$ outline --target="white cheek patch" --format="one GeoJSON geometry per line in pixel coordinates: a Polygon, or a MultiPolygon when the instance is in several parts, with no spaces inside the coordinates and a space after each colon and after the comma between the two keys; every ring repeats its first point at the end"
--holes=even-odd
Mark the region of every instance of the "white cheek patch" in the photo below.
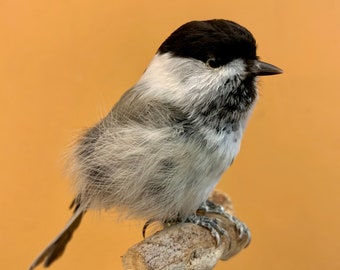
{"type": "Polygon", "coordinates": [[[222,67],[223,71],[225,77],[231,78],[236,77],[240,77],[242,80],[246,75],[246,71],[245,73],[246,68],[246,64],[245,64],[244,60],[240,59],[235,59],[226,65],[222,67]]]}
{"type": "Polygon", "coordinates": [[[227,80],[237,78],[236,82],[241,80],[246,75],[245,68],[245,62],[241,59],[236,59],[224,66],[217,68],[211,68],[204,63],[198,60],[190,58],[175,57],[168,53],[163,54],[156,54],[151,62],[149,66],[136,86],[141,93],[143,95],[166,102],[171,102],[180,105],[192,105],[196,102],[202,102],[210,96],[214,96],[214,92],[218,90],[221,85],[225,84],[227,80]]]}

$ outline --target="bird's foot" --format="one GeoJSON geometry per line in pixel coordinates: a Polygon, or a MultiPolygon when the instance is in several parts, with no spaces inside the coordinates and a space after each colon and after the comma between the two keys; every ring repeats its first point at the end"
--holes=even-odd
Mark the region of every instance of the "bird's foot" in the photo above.
{"type": "Polygon", "coordinates": [[[226,218],[232,223],[233,223],[238,233],[238,237],[241,239],[246,233],[247,239],[247,245],[245,246],[248,246],[251,240],[251,234],[248,228],[244,223],[239,220],[234,216],[226,212],[223,207],[213,202],[207,200],[207,201],[203,202],[197,211],[197,213],[200,213],[207,214],[207,213],[220,215],[226,218]]]}
{"type": "MultiPolygon", "coordinates": [[[[226,236],[224,237],[230,238],[228,232],[219,225],[217,218],[209,217],[204,214],[215,214],[224,217],[230,221],[235,227],[237,231],[239,239],[243,238],[244,235],[246,235],[247,242],[246,246],[248,246],[251,240],[251,234],[247,226],[235,217],[225,211],[223,207],[210,201],[204,201],[198,209],[196,213],[191,215],[184,219],[180,219],[172,220],[165,222],[164,225],[169,226],[184,222],[185,223],[191,223],[196,224],[200,226],[209,230],[216,241],[216,244],[219,245],[221,240],[221,236],[226,236]]],[[[148,228],[150,224],[156,222],[156,220],[148,220],[143,227],[143,237],[145,238],[146,229],[148,228]]]]}
{"type": "Polygon", "coordinates": [[[217,219],[208,217],[207,216],[197,215],[190,215],[183,221],[186,223],[192,223],[200,226],[209,230],[211,234],[216,241],[216,244],[219,245],[221,241],[221,236],[225,236],[229,238],[228,232],[221,227],[218,223],[217,219]]]}
{"type": "Polygon", "coordinates": [[[142,229],[142,234],[144,239],[145,239],[146,233],[147,228],[153,223],[157,222],[156,220],[150,219],[146,221],[142,229]]]}
{"type": "MultiPolygon", "coordinates": [[[[193,214],[184,219],[169,220],[169,221],[164,222],[164,225],[168,227],[174,225],[181,223],[192,223],[200,226],[205,228],[209,230],[216,241],[217,245],[219,245],[221,237],[221,235],[226,235],[228,236],[227,232],[219,225],[217,219],[208,217],[206,216],[193,214]]],[[[151,224],[157,222],[154,220],[148,220],[144,225],[142,230],[143,238],[145,238],[147,228],[151,225],[151,224]]]]}

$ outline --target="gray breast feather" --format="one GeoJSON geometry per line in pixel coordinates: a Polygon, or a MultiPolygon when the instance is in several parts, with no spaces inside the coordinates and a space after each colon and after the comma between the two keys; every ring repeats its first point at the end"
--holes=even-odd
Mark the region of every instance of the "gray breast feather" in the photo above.
{"type": "Polygon", "coordinates": [[[215,138],[210,140],[208,134],[204,129],[197,127],[181,109],[156,101],[150,100],[143,102],[134,91],[129,91],[103,120],[84,134],[74,152],[74,170],[77,176],[76,187],[78,191],[80,200],[95,209],[117,207],[129,216],[162,220],[191,214],[196,210],[200,203],[204,201],[218,181],[222,173],[230,164],[236,154],[229,151],[227,146],[221,145],[221,141],[225,140],[224,136],[218,134],[220,141],[215,138]]]}

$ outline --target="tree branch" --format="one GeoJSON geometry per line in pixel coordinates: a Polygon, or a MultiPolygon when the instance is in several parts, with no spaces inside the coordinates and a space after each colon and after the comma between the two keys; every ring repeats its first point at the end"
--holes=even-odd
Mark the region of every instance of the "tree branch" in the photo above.
{"type": "MultiPolygon", "coordinates": [[[[216,246],[216,241],[208,230],[198,225],[189,223],[182,223],[166,227],[140,242],[131,247],[122,258],[124,270],[142,270],[146,269],[150,270],[167,269],[213,269],[219,260],[227,260],[238,253],[247,246],[250,240],[250,232],[240,235],[234,223],[224,216],[207,213],[206,216],[217,219],[220,226],[229,233],[221,237],[221,243],[216,246]]],[[[226,213],[233,214],[233,209],[231,201],[227,195],[219,191],[214,191],[209,199],[210,200],[224,207],[226,213]]]]}

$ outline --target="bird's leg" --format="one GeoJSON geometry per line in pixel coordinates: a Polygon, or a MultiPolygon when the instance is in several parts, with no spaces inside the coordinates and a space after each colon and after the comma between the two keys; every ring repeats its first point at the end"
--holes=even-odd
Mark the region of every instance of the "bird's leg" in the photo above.
{"type": "Polygon", "coordinates": [[[229,238],[228,232],[221,227],[218,223],[217,219],[201,215],[198,215],[194,214],[189,216],[183,221],[186,223],[192,223],[200,226],[209,230],[211,234],[214,238],[216,240],[216,244],[219,245],[221,240],[221,235],[224,235],[229,238]]]}
{"type": "MultiPolygon", "coordinates": [[[[235,227],[238,233],[240,240],[246,233],[248,241],[247,246],[249,245],[251,239],[251,235],[249,230],[245,224],[240,221],[235,217],[225,211],[223,207],[211,201],[207,200],[201,204],[196,213],[188,216],[184,219],[179,218],[174,220],[171,220],[164,222],[164,225],[169,226],[184,222],[185,223],[191,223],[196,224],[209,230],[216,241],[217,245],[219,245],[222,235],[229,238],[228,232],[219,225],[217,219],[210,217],[204,215],[207,214],[213,214],[220,215],[228,219],[235,227]]],[[[151,223],[157,222],[154,220],[148,220],[143,227],[143,235],[144,239],[146,230],[151,223]]]]}
{"type": "MultiPolygon", "coordinates": [[[[168,226],[166,227],[182,223],[191,223],[196,224],[209,230],[214,238],[216,239],[217,245],[220,243],[220,235],[226,235],[228,236],[226,231],[219,225],[218,224],[217,219],[212,218],[205,216],[193,214],[184,219],[180,219],[180,218],[164,222],[163,225],[168,226]]],[[[158,221],[152,220],[150,219],[144,224],[142,232],[143,236],[144,239],[145,237],[146,231],[149,226],[153,223],[158,221]]]]}
{"type": "MultiPolygon", "coordinates": [[[[150,219],[146,221],[142,229],[142,234],[144,239],[145,237],[147,228],[152,224],[155,223],[159,222],[157,221],[159,220],[150,219]]],[[[184,221],[179,218],[171,220],[168,220],[162,223],[165,227],[168,227],[182,222],[184,221]]]]}
{"type": "Polygon", "coordinates": [[[220,215],[228,219],[230,222],[234,224],[236,229],[237,229],[239,238],[242,238],[244,234],[246,234],[248,239],[248,241],[247,245],[249,244],[251,239],[251,235],[249,230],[247,226],[242,222],[232,215],[226,212],[222,206],[215,203],[211,201],[207,200],[207,201],[203,202],[197,211],[197,213],[201,213],[205,214],[208,213],[220,215]]]}

